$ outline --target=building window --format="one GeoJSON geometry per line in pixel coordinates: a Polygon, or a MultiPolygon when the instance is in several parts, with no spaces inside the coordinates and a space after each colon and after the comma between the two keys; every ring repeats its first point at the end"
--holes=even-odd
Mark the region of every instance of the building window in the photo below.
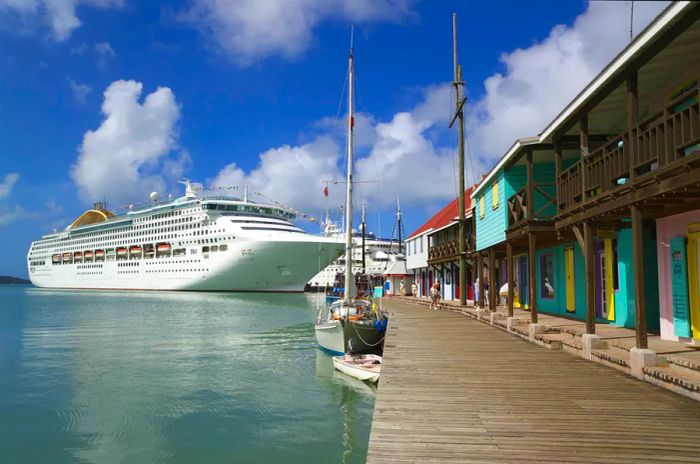
{"type": "Polygon", "coordinates": [[[540,274],[541,294],[541,298],[550,299],[554,298],[553,277],[553,256],[550,254],[544,254],[540,256],[540,274]]]}
{"type": "Polygon", "coordinates": [[[484,219],[485,213],[484,197],[483,194],[482,194],[479,199],[479,207],[480,211],[479,213],[480,219],[484,219]]]}
{"type": "Polygon", "coordinates": [[[499,184],[497,179],[492,186],[492,198],[493,208],[494,210],[498,208],[499,206],[499,184]]]}

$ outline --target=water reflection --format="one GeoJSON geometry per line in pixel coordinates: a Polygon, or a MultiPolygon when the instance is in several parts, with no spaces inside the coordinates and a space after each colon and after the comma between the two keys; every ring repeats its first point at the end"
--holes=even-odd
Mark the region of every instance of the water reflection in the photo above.
{"type": "Polygon", "coordinates": [[[0,382],[0,411],[15,411],[9,416],[0,413],[0,432],[13,426],[16,436],[32,436],[32,440],[0,441],[0,448],[9,450],[10,461],[28,461],[27,456],[37,457],[36,461],[137,462],[252,462],[364,462],[374,397],[373,388],[334,371],[329,357],[317,352],[312,324],[318,295],[305,295],[149,292],[101,292],[59,291],[28,288],[12,294],[22,309],[22,318],[13,318],[8,330],[21,344],[16,357],[21,368],[9,372],[10,378],[0,382]],[[45,455],[32,455],[31,443],[45,443],[45,455]]]}

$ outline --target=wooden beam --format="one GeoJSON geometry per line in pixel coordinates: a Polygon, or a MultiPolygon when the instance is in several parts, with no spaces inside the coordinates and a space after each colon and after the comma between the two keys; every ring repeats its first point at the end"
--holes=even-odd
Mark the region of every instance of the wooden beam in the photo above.
{"type": "Polygon", "coordinates": [[[648,349],[645,295],[644,280],[643,220],[641,206],[634,204],[631,209],[633,260],[635,295],[636,337],[636,348],[648,349]]]}
{"type": "Polygon", "coordinates": [[[585,248],[584,239],[578,226],[572,226],[572,230],[580,247],[582,251],[582,253],[585,248]]]}
{"type": "Polygon", "coordinates": [[[562,147],[561,142],[557,141],[555,144],[555,176],[556,194],[555,196],[556,200],[555,205],[558,215],[559,211],[560,187],[560,177],[562,169],[562,147]]]}
{"type": "Polygon", "coordinates": [[[513,317],[514,311],[513,303],[514,295],[514,287],[513,285],[515,281],[514,277],[513,254],[513,250],[512,245],[509,240],[506,244],[506,251],[508,283],[508,317],[513,317]]]}
{"type": "Polygon", "coordinates": [[[526,183],[526,213],[527,215],[526,220],[530,221],[530,220],[534,219],[534,208],[535,204],[534,199],[534,191],[535,191],[533,167],[533,153],[531,149],[528,149],[526,155],[526,162],[527,160],[526,169],[527,176],[526,183]]]}
{"type": "Polygon", "coordinates": [[[496,283],[495,248],[490,248],[488,253],[489,269],[489,307],[490,311],[496,311],[496,296],[498,292],[498,287],[496,283]]]}
{"type": "Polygon", "coordinates": [[[636,148],[636,133],[635,128],[638,121],[638,79],[636,70],[628,76],[626,85],[627,89],[627,113],[626,117],[627,129],[627,139],[624,146],[624,150],[627,151],[629,164],[629,176],[630,182],[634,181],[636,174],[635,170],[636,148]]]}
{"type": "Polygon", "coordinates": [[[585,268],[586,309],[586,333],[595,334],[595,316],[596,312],[595,297],[595,279],[594,256],[593,231],[590,223],[584,222],[583,227],[584,245],[583,249],[585,268]]]}
{"type": "Polygon", "coordinates": [[[588,114],[584,112],[579,123],[580,135],[581,164],[580,165],[581,182],[582,188],[581,193],[582,201],[585,201],[587,197],[586,192],[586,176],[585,160],[589,154],[589,141],[588,118],[588,114]]]}
{"type": "Polygon", "coordinates": [[[536,267],[536,235],[530,231],[528,238],[528,262],[529,284],[529,296],[530,294],[529,302],[531,317],[531,323],[538,323],[537,302],[537,290],[536,267]]]}
{"type": "Polygon", "coordinates": [[[477,255],[477,267],[478,287],[479,299],[478,297],[477,308],[484,308],[484,294],[483,271],[483,256],[480,251],[477,255]]]}

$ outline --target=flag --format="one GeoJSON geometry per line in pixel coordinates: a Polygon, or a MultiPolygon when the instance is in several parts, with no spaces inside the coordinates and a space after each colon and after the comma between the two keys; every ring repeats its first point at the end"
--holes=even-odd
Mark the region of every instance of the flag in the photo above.
{"type": "Polygon", "coordinates": [[[326,184],[323,190],[324,197],[328,197],[329,193],[329,190],[327,185],[326,184]]]}

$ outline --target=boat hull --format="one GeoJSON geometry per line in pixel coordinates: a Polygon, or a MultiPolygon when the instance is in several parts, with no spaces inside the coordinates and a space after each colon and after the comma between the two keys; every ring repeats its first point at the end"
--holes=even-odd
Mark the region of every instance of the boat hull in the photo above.
{"type": "Polygon", "coordinates": [[[90,263],[79,263],[33,267],[29,269],[30,280],[36,287],[77,289],[221,291],[262,292],[302,292],[308,279],[318,271],[319,266],[325,266],[340,255],[344,245],[335,242],[306,239],[308,240],[268,241],[245,240],[229,245],[227,252],[202,253],[199,247],[191,247],[184,256],[163,257],[148,259],[121,259],[109,261],[94,261],[90,263]]]}
{"type": "Polygon", "coordinates": [[[317,341],[320,348],[332,354],[340,355],[347,352],[356,353],[366,353],[380,350],[382,341],[384,337],[384,333],[379,331],[374,325],[366,324],[360,324],[351,322],[341,323],[341,321],[333,321],[315,325],[315,330],[317,341]]]}
{"type": "MultiPolygon", "coordinates": [[[[380,369],[378,368],[367,369],[346,360],[346,356],[333,356],[333,364],[335,369],[346,374],[363,381],[367,381],[375,383],[379,380],[380,374],[380,369]]],[[[377,356],[372,356],[371,360],[378,360],[381,366],[381,357],[377,356]]]]}

